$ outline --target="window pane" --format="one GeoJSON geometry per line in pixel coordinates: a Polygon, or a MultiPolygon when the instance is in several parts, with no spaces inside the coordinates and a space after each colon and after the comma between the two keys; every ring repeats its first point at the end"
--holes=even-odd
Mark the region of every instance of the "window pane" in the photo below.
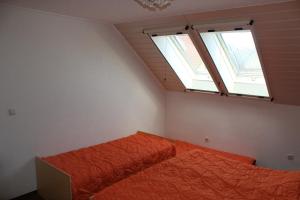
{"type": "Polygon", "coordinates": [[[158,36],[152,37],[152,39],[168,62],[181,80],[184,85],[187,89],[203,90],[217,92],[218,90],[204,63],[201,58],[188,34],[182,34],[180,35],[174,35],[158,36]]]}
{"type": "Polygon", "coordinates": [[[242,30],[240,31],[212,32],[199,33],[203,40],[226,86],[229,93],[251,95],[269,97],[268,91],[262,69],[257,52],[252,34],[250,30],[242,30]]]}

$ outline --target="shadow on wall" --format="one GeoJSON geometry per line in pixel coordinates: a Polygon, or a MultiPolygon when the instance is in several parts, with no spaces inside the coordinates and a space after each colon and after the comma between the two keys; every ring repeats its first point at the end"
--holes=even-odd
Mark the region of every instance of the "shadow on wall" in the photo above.
{"type": "MultiPolygon", "coordinates": [[[[10,173],[6,173],[4,170],[0,170],[0,176],[5,178],[1,178],[0,183],[0,200],[6,200],[10,198],[9,196],[6,196],[6,194],[12,194],[18,191],[18,194],[25,194],[29,192],[29,191],[33,191],[36,190],[36,183],[35,162],[35,158],[31,158],[26,162],[22,162],[22,166],[21,164],[19,168],[13,169],[10,173]],[[13,188],[10,186],[14,186],[13,188]],[[27,181],[27,184],[23,184],[26,183],[27,181]],[[21,180],[23,181],[18,181],[21,180]]],[[[0,169],[4,168],[5,163],[0,163],[0,169]]],[[[15,166],[10,166],[11,169],[15,166]]]]}
{"type": "Polygon", "coordinates": [[[299,143],[300,139],[299,131],[300,127],[299,121],[300,117],[300,106],[295,106],[281,105],[263,101],[255,100],[249,100],[244,98],[224,97],[197,93],[189,93],[167,92],[167,103],[166,132],[167,136],[177,138],[198,144],[226,151],[255,157],[258,165],[278,169],[300,169],[300,161],[299,157],[300,153],[299,143]],[[286,157],[290,154],[295,155],[295,159],[291,161],[286,157]],[[209,139],[208,143],[205,142],[205,138],[209,139]]]}
{"type": "MultiPolygon", "coordinates": [[[[100,37],[103,43],[110,48],[105,52],[101,52],[101,54],[107,54],[107,56],[112,56],[116,58],[112,58],[117,66],[124,66],[123,70],[131,72],[130,75],[131,75],[130,79],[134,79],[141,84],[139,85],[148,87],[143,87],[144,91],[149,92],[149,96],[160,94],[164,91],[164,88],[151,71],[145,64],[144,62],[136,53],[119,31],[114,27],[114,34],[109,34],[112,29],[111,25],[107,25],[105,31],[103,26],[97,30],[100,37]],[[157,84],[153,84],[155,81],[157,84]],[[158,84],[160,87],[157,87],[158,84]],[[118,37],[115,36],[118,35],[118,37]]],[[[154,98],[154,100],[158,98],[154,98]]]]}
{"type": "MultiPolygon", "coordinates": [[[[116,68],[116,69],[114,74],[106,74],[111,77],[111,80],[118,78],[122,82],[128,82],[128,80],[133,80],[127,85],[122,86],[112,83],[109,89],[118,98],[124,99],[125,96],[127,100],[123,102],[123,106],[131,107],[134,112],[137,107],[143,107],[146,105],[151,106],[150,110],[157,116],[153,119],[165,119],[160,115],[165,112],[161,109],[165,109],[165,101],[158,101],[158,99],[165,99],[165,89],[145,64],[143,60],[139,57],[118,30],[110,25],[98,27],[97,33],[101,39],[101,44],[108,47],[105,52],[99,52],[101,56],[108,57],[113,61],[111,67],[116,68]],[[139,105],[133,105],[130,101],[134,102],[137,96],[137,94],[143,96],[142,100],[138,102],[139,105]],[[157,104],[161,104],[158,107],[157,104]]],[[[145,114],[142,110],[136,110],[136,121],[142,119],[145,114]]],[[[157,121],[149,122],[153,125],[161,123],[157,121]]]]}

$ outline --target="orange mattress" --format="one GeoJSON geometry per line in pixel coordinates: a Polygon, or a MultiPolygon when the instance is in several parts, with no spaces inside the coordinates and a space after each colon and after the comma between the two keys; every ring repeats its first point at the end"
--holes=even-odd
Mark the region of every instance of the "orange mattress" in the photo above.
{"type": "Polygon", "coordinates": [[[300,200],[300,171],[296,172],[281,171],[261,168],[229,159],[197,149],[182,154],[142,171],[107,188],[96,194],[92,199],[95,200],[300,200]]]}
{"type": "Polygon", "coordinates": [[[175,140],[174,142],[176,149],[176,155],[179,155],[187,151],[189,151],[194,149],[198,149],[215,154],[221,156],[231,159],[239,161],[247,164],[251,164],[252,165],[256,163],[256,160],[257,159],[246,156],[240,155],[222,151],[217,150],[209,148],[196,145],[182,141],[178,140],[175,140]]]}
{"type": "Polygon", "coordinates": [[[139,171],[171,157],[175,156],[175,148],[173,144],[168,141],[161,138],[141,133],[139,133],[134,135],[109,142],[57,155],[48,157],[42,159],[62,170],[71,176],[72,184],[72,194],[74,200],[87,200],[90,196],[106,187],[139,171]]]}

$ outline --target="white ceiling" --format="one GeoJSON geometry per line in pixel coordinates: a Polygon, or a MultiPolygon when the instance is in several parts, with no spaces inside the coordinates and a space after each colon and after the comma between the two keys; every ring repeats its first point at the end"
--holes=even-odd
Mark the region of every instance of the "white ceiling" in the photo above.
{"type": "Polygon", "coordinates": [[[143,8],[133,0],[0,0],[0,2],[11,4],[18,6],[53,12],[61,14],[87,18],[101,20],[112,23],[130,22],[148,19],[155,17],[159,17],[177,15],[198,12],[216,10],[240,7],[262,4],[266,4],[289,1],[290,0],[174,0],[171,6],[161,11],[151,11],[143,8]]]}

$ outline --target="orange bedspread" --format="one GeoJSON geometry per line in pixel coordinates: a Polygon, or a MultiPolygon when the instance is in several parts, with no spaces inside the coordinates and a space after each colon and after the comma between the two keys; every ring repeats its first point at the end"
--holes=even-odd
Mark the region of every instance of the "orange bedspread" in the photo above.
{"type": "Polygon", "coordinates": [[[134,135],[94,146],[49,157],[43,158],[46,161],[70,175],[72,180],[72,191],[73,199],[78,200],[86,200],[94,193],[130,175],[157,163],[174,156],[175,154],[175,147],[169,141],[156,137],[141,133],[139,133],[134,135]]]}
{"type": "Polygon", "coordinates": [[[189,151],[195,149],[200,149],[204,151],[212,153],[218,155],[245,163],[249,164],[253,164],[252,165],[256,163],[256,159],[254,158],[249,157],[231,153],[217,150],[193,144],[178,140],[175,140],[174,142],[176,149],[176,155],[180,155],[182,153],[186,153],[184,152],[189,151]]]}
{"type": "Polygon", "coordinates": [[[106,188],[94,196],[92,200],[300,200],[300,171],[296,172],[273,170],[258,167],[229,159],[196,149],[182,154],[138,173],[111,186],[106,188]]]}

